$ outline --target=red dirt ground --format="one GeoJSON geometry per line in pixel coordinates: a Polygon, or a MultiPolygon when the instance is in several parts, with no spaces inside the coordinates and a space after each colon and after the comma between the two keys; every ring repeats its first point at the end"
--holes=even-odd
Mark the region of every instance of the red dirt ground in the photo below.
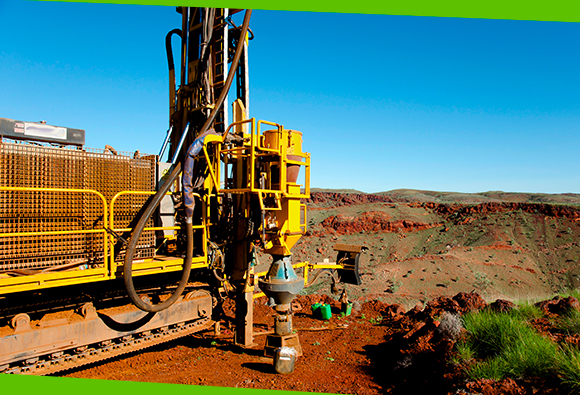
{"type": "MultiPolygon", "coordinates": [[[[74,377],[153,382],[302,391],[313,392],[361,394],[482,394],[489,395],[512,394],[563,394],[556,383],[533,379],[506,379],[499,382],[489,380],[467,381],[462,373],[462,368],[449,362],[455,339],[442,330],[439,319],[444,312],[462,315],[467,312],[487,308],[487,303],[476,293],[459,293],[452,298],[440,297],[427,303],[424,309],[418,306],[405,312],[402,306],[374,301],[365,303],[350,316],[341,318],[337,313],[328,321],[313,319],[310,308],[311,304],[320,301],[330,303],[336,313],[339,305],[333,299],[314,296],[298,296],[299,307],[295,313],[294,326],[299,333],[303,354],[297,361],[294,373],[285,376],[274,373],[271,359],[262,357],[265,336],[261,333],[272,329],[274,311],[259,301],[255,307],[256,349],[242,349],[232,345],[233,338],[231,330],[225,329],[216,337],[211,333],[200,333],[117,360],[69,373],[64,377],[74,377]]],[[[579,301],[570,296],[537,303],[549,317],[580,307],[579,301]]],[[[578,345],[579,336],[563,336],[556,333],[548,318],[535,320],[533,326],[555,340],[578,345]]],[[[514,307],[509,302],[500,300],[489,306],[494,309],[504,310],[514,307]]],[[[226,326],[231,313],[231,309],[224,322],[226,326]]]]}
{"type": "Polygon", "coordinates": [[[105,379],[255,388],[334,393],[379,394],[383,392],[380,383],[380,376],[374,366],[376,356],[369,350],[380,345],[391,330],[388,326],[369,323],[369,319],[379,317],[382,305],[365,304],[362,310],[348,317],[341,318],[337,313],[328,321],[313,319],[310,308],[311,300],[319,301],[319,297],[298,297],[302,310],[295,311],[294,327],[299,333],[303,354],[297,361],[294,373],[287,375],[275,374],[271,359],[263,358],[263,349],[266,336],[258,333],[273,330],[274,309],[264,306],[265,298],[256,301],[254,315],[257,347],[253,349],[242,349],[232,345],[234,335],[225,322],[220,336],[214,339],[213,332],[197,334],[123,358],[67,374],[66,377],[79,377],[105,379]],[[365,319],[360,318],[364,313],[365,319]]]}

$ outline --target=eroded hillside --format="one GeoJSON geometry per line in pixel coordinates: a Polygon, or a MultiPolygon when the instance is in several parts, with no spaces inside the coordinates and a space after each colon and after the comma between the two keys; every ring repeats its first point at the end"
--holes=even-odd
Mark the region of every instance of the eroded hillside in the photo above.
{"type": "MultiPolygon", "coordinates": [[[[363,285],[359,287],[346,285],[351,298],[376,299],[391,303],[402,303],[408,306],[437,296],[476,291],[488,298],[526,299],[543,297],[576,287],[580,284],[580,206],[531,202],[519,193],[517,201],[502,202],[494,201],[475,204],[397,201],[396,196],[329,192],[314,192],[308,202],[308,233],[295,248],[295,259],[321,263],[325,258],[335,260],[332,245],[339,243],[365,245],[370,249],[363,257],[361,270],[363,285]]],[[[328,283],[309,287],[305,292],[328,293],[328,283]]]]}

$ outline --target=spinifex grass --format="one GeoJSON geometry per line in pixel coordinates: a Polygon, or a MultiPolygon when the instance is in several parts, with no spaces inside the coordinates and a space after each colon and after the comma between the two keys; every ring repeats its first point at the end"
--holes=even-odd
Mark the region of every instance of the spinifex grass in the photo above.
{"type": "Polygon", "coordinates": [[[517,303],[517,307],[509,311],[509,314],[515,317],[519,317],[523,320],[528,322],[534,319],[539,318],[543,318],[544,314],[541,308],[538,307],[533,304],[526,301],[527,302],[523,302],[517,303]]]}
{"type": "Polygon", "coordinates": [[[520,309],[515,309],[509,313],[501,313],[486,311],[466,314],[463,318],[464,325],[469,334],[456,344],[456,355],[454,359],[455,363],[466,363],[466,374],[472,379],[486,378],[500,380],[508,377],[512,378],[535,377],[545,379],[560,379],[564,387],[577,394],[580,389],[580,353],[577,348],[567,345],[562,347],[536,331],[528,323],[530,319],[537,318],[539,313],[533,307],[527,306],[520,309]]]}
{"type": "Polygon", "coordinates": [[[462,347],[467,346],[472,349],[474,358],[481,361],[474,364],[468,371],[468,375],[473,378],[477,377],[499,379],[507,377],[536,376],[552,376],[558,348],[556,344],[541,335],[526,323],[523,317],[512,314],[504,314],[484,311],[479,313],[469,314],[464,317],[464,324],[470,335],[463,341],[462,347]]]}
{"type": "Polygon", "coordinates": [[[558,368],[562,383],[572,394],[580,394],[580,354],[577,348],[566,344],[562,346],[562,347],[558,363],[558,368]]]}
{"type": "Polygon", "coordinates": [[[580,311],[573,309],[555,319],[553,321],[554,326],[561,332],[570,335],[580,334],[580,311]]]}

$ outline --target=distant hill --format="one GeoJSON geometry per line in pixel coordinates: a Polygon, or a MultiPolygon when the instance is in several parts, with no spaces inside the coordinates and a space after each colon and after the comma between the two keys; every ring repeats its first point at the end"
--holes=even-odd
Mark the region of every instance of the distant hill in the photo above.
{"type": "Polygon", "coordinates": [[[351,193],[358,194],[365,194],[367,193],[358,190],[352,189],[333,189],[315,188],[311,188],[311,192],[333,193],[340,193],[347,194],[351,193]]]}
{"type": "Polygon", "coordinates": [[[580,205],[580,194],[569,193],[561,194],[527,193],[514,192],[492,191],[476,193],[442,192],[407,189],[398,189],[389,191],[376,193],[378,195],[387,196],[393,199],[393,201],[408,202],[423,202],[475,204],[493,202],[510,202],[533,203],[565,204],[568,205],[580,205]]]}
{"type": "MultiPolygon", "coordinates": [[[[349,284],[348,293],[350,299],[378,299],[390,303],[398,303],[409,307],[439,296],[451,296],[459,293],[476,291],[488,299],[529,300],[580,288],[580,194],[564,194],[510,193],[495,191],[474,194],[403,189],[374,194],[356,193],[341,193],[325,190],[311,193],[311,198],[304,201],[308,208],[306,219],[307,232],[295,245],[293,252],[295,261],[321,262],[336,259],[335,244],[367,246],[368,250],[360,259],[359,269],[363,285],[358,287],[349,284]]],[[[326,293],[326,289],[322,282],[305,289],[304,293],[326,293]]]]}
{"type": "Polygon", "coordinates": [[[562,204],[569,205],[580,205],[580,194],[572,193],[555,194],[537,193],[492,191],[476,193],[444,192],[409,189],[398,189],[389,191],[373,193],[368,193],[353,189],[337,189],[311,188],[311,193],[331,193],[385,196],[391,198],[395,202],[430,202],[448,204],[454,203],[471,204],[475,204],[495,202],[534,203],[562,204]]]}

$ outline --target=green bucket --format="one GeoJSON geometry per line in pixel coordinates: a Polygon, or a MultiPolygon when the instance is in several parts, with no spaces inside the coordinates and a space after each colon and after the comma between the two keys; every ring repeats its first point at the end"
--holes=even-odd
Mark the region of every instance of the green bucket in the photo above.
{"type": "Polygon", "coordinates": [[[353,304],[351,303],[342,303],[341,308],[341,313],[343,313],[345,317],[351,315],[352,311],[352,308],[353,304]]]}
{"type": "Polygon", "coordinates": [[[329,320],[332,316],[331,310],[331,306],[328,304],[322,304],[320,307],[320,312],[321,318],[325,320],[329,320]]]}
{"type": "Polygon", "coordinates": [[[320,318],[320,309],[322,305],[320,303],[316,303],[311,306],[312,310],[312,315],[313,313],[314,318],[320,318]]]}

